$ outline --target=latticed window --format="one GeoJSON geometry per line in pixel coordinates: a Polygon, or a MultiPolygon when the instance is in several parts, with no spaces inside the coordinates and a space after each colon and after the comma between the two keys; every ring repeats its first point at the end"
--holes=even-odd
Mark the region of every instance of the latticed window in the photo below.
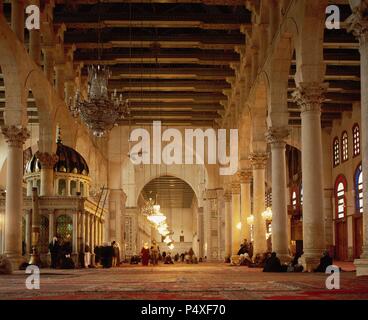
{"type": "Polygon", "coordinates": [[[353,155],[354,157],[359,155],[360,153],[360,129],[358,124],[355,124],[353,127],[353,155]]]}
{"type": "Polygon", "coordinates": [[[73,226],[72,219],[70,216],[66,215],[62,215],[57,218],[56,225],[57,234],[60,238],[64,240],[68,238],[68,237],[72,237],[73,226]]]}
{"type": "Polygon", "coordinates": [[[342,133],[342,161],[347,161],[349,157],[348,146],[348,135],[346,131],[342,133]]]}
{"type": "Polygon", "coordinates": [[[340,164],[340,147],[339,140],[337,137],[334,139],[333,146],[333,162],[334,166],[336,166],[340,164]]]}
{"type": "Polygon", "coordinates": [[[355,186],[356,202],[356,206],[357,212],[362,213],[363,213],[363,182],[362,165],[360,164],[355,173],[355,186]]]}
{"type": "Polygon", "coordinates": [[[346,191],[346,185],[347,185],[345,177],[341,175],[337,179],[335,185],[335,190],[336,210],[336,214],[338,219],[344,218],[346,214],[346,199],[345,195],[346,191]]]}

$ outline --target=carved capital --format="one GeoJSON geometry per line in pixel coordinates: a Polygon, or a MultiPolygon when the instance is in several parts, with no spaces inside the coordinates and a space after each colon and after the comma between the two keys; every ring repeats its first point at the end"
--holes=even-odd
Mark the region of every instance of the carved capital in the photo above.
{"type": "Polygon", "coordinates": [[[285,147],[286,141],[285,141],[289,135],[290,134],[290,130],[284,127],[276,128],[271,127],[265,134],[267,142],[273,146],[271,147],[285,147]]]}
{"type": "Polygon", "coordinates": [[[328,87],[328,83],[300,83],[298,88],[294,91],[292,95],[293,99],[301,108],[301,112],[321,112],[321,105],[324,100],[324,94],[328,87]]]}
{"type": "Polygon", "coordinates": [[[225,192],[224,197],[224,201],[226,202],[230,202],[231,200],[231,193],[229,192],[225,192]]]}
{"type": "Polygon", "coordinates": [[[265,169],[267,162],[268,158],[268,154],[266,153],[252,153],[249,158],[253,167],[253,169],[265,169]]]}
{"type": "Polygon", "coordinates": [[[50,154],[46,152],[44,153],[38,151],[36,154],[36,156],[40,162],[41,166],[41,169],[53,169],[58,160],[58,156],[55,154],[50,154]]]}
{"type": "Polygon", "coordinates": [[[231,192],[233,195],[237,195],[240,194],[240,183],[236,182],[233,182],[231,185],[231,192]]]}
{"type": "Polygon", "coordinates": [[[239,171],[237,174],[239,178],[240,184],[247,184],[251,183],[252,179],[252,172],[249,170],[242,170],[244,171],[239,171]]]}
{"type": "Polygon", "coordinates": [[[360,38],[364,36],[368,36],[368,4],[362,1],[361,4],[356,6],[357,7],[352,8],[352,15],[350,15],[346,21],[347,25],[347,31],[353,33],[354,37],[360,38]]]}
{"type": "Polygon", "coordinates": [[[14,126],[4,126],[6,127],[2,127],[2,132],[4,136],[6,141],[10,147],[14,147],[21,148],[25,142],[30,136],[30,134],[27,128],[14,126]]]}

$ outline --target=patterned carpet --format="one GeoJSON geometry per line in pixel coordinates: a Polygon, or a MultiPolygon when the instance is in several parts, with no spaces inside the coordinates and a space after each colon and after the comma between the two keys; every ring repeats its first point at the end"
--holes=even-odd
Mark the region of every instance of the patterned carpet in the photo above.
{"type": "Polygon", "coordinates": [[[341,290],[327,290],[325,286],[327,275],[323,274],[291,273],[263,273],[258,269],[249,269],[245,267],[233,267],[223,264],[208,264],[192,265],[178,264],[173,266],[163,265],[156,267],[146,267],[125,265],[121,267],[110,269],[58,270],[42,269],[41,274],[41,290],[27,290],[25,286],[26,273],[19,271],[10,276],[0,276],[0,300],[12,299],[19,300],[71,300],[104,299],[113,300],[117,299],[130,300],[142,299],[147,300],[259,300],[316,300],[368,300],[368,277],[357,278],[354,272],[341,272],[341,290]]]}

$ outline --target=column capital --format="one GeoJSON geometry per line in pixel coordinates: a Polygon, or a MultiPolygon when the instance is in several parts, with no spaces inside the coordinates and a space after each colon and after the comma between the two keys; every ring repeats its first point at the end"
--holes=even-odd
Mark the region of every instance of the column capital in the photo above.
{"type": "Polygon", "coordinates": [[[252,153],[249,158],[253,167],[253,169],[265,169],[267,162],[268,158],[268,154],[266,153],[252,153]]]}
{"type": "Polygon", "coordinates": [[[204,200],[217,199],[217,189],[208,189],[204,191],[204,200]]]}
{"type": "Polygon", "coordinates": [[[352,15],[350,15],[346,21],[347,25],[347,31],[353,33],[354,37],[360,38],[364,36],[368,36],[368,5],[363,3],[363,0],[360,4],[352,8],[352,15]]]}
{"type": "Polygon", "coordinates": [[[324,100],[324,94],[328,87],[328,83],[319,83],[315,82],[315,83],[311,82],[309,83],[303,82],[298,85],[296,89],[292,94],[293,99],[301,108],[301,113],[308,112],[316,112],[321,113],[321,105],[324,100]]]}
{"type": "Polygon", "coordinates": [[[273,146],[271,147],[285,147],[286,141],[285,141],[288,136],[289,136],[290,132],[289,128],[281,127],[276,128],[271,126],[265,134],[267,142],[273,146]]]}
{"type": "Polygon", "coordinates": [[[243,171],[239,171],[237,174],[239,178],[240,184],[247,184],[251,183],[252,179],[252,171],[250,170],[241,170],[243,171]]]}
{"type": "Polygon", "coordinates": [[[58,156],[56,154],[52,154],[45,152],[43,153],[38,151],[36,154],[36,156],[40,162],[41,166],[41,169],[53,169],[58,160],[58,156]]]}
{"type": "Polygon", "coordinates": [[[233,182],[231,185],[231,193],[234,195],[236,195],[240,194],[240,183],[238,182],[233,182]]]}
{"type": "Polygon", "coordinates": [[[227,202],[231,202],[231,192],[227,191],[226,193],[225,191],[224,197],[224,201],[227,202]]]}
{"type": "Polygon", "coordinates": [[[22,146],[25,142],[30,136],[30,134],[28,129],[24,127],[18,127],[13,125],[11,126],[3,126],[1,130],[4,136],[6,141],[10,147],[16,147],[21,148],[22,146]]]}

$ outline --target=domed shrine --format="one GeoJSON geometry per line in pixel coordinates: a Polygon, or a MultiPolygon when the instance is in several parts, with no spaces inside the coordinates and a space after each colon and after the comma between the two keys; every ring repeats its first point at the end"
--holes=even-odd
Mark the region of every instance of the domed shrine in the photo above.
{"type": "Polygon", "coordinates": [[[31,252],[32,244],[32,211],[34,207],[33,200],[37,201],[40,215],[40,232],[39,251],[42,262],[46,265],[50,264],[48,245],[56,235],[64,243],[69,241],[71,248],[71,254],[76,266],[86,253],[91,257],[91,265],[94,260],[94,255],[85,251],[87,247],[93,252],[93,248],[102,244],[105,217],[106,211],[102,203],[103,197],[98,200],[89,196],[91,180],[89,176],[89,167],[82,155],[72,148],[65,145],[58,138],[56,152],[54,156],[38,152],[32,154],[31,147],[25,151],[24,180],[26,184],[26,193],[24,197],[24,211],[22,222],[22,236],[23,252],[27,255],[31,252]],[[53,186],[48,193],[41,189],[43,178],[42,168],[52,170],[53,186]],[[32,192],[33,188],[37,188],[37,199],[33,199],[32,192]]]}

